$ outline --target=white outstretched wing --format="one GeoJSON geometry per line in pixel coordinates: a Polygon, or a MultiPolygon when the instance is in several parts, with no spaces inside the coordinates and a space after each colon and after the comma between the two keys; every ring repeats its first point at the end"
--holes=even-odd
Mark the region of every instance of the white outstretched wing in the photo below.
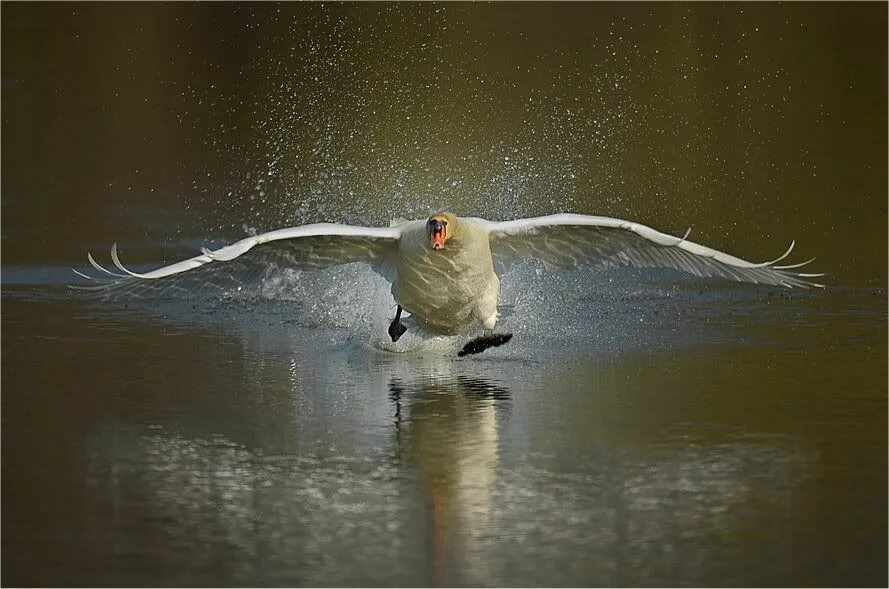
{"type": "Polygon", "coordinates": [[[687,240],[688,234],[681,238],[664,234],[642,224],[611,218],[566,213],[504,222],[477,221],[488,229],[495,263],[504,263],[513,258],[531,258],[539,260],[547,267],[567,269],[583,265],[606,267],[620,265],[655,268],[671,268],[704,277],[722,277],[739,281],[791,287],[824,286],[808,280],[824,274],[807,274],[794,271],[813,260],[791,265],[776,265],[789,255],[795,243],[780,257],[770,262],[753,263],[687,240]]]}
{"type": "Polygon", "coordinates": [[[354,262],[366,262],[377,272],[388,278],[388,268],[396,254],[402,227],[363,227],[323,223],[277,230],[243,239],[233,244],[214,251],[202,249],[202,254],[186,260],[143,273],[132,272],[121,263],[115,244],[111,249],[111,258],[117,271],[109,270],[98,264],[89,253],[88,260],[99,275],[91,276],[75,270],[76,274],[92,282],[84,285],[72,285],[73,288],[142,294],[155,294],[172,290],[179,290],[191,294],[208,289],[224,290],[252,283],[275,271],[317,269],[354,262]]]}

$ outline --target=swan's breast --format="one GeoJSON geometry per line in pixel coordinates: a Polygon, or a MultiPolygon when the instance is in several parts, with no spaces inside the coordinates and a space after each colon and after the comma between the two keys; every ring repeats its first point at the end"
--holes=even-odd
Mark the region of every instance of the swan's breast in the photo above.
{"type": "Polygon", "coordinates": [[[461,237],[450,241],[445,248],[437,251],[429,248],[424,225],[404,232],[399,243],[399,251],[392,291],[394,297],[401,306],[428,328],[446,334],[460,333],[479,323],[478,311],[481,303],[499,295],[499,280],[494,272],[490,249],[486,234],[476,234],[461,224],[461,237]]]}

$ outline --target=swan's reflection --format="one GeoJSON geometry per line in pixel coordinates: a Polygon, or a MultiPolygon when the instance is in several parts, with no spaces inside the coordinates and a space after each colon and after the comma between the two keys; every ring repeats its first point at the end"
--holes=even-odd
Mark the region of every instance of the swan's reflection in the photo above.
{"type": "MultiPolygon", "coordinates": [[[[708,584],[727,566],[752,567],[768,558],[773,572],[792,560],[793,545],[783,535],[761,536],[789,508],[801,475],[813,458],[782,437],[675,440],[663,434],[642,443],[601,426],[594,436],[583,436],[581,421],[572,426],[569,439],[555,437],[544,386],[557,386],[560,409],[578,411],[599,385],[618,386],[625,379],[559,382],[556,368],[540,374],[540,365],[399,356],[364,349],[323,348],[316,332],[258,330],[241,334],[244,350],[220,345],[218,340],[187,342],[212,349],[223,369],[202,371],[187,391],[154,399],[162,424],[148,411],[107,420],[90,436],[87,517],[93,557],[134,584],[150,579],[158,584],[331,585],[493,585],[520,582],[545,585],[555,577],[582,584],[654,584],[666,578],[682,584],[708,584]],[[136,577],[149,566],[155,577],[136,577]]],[[[631,406],[599,404],[607,419],[640,431],[651,422],[631,406]]],[[[173,390],[181,375],[152,384],[152,390],[173,390]]],[[[149,370],[138,381],[166,376],[149,370]]],[[[211,354],[197,347],[194,358],[211,354]]]]}
{"type": "Polygon", "coordinates": [[[459,570],[473,584],[482,583],[488,577],[482,550],[482,539],[490,534],[499,457],[499,414],[508,402],[509,394],[505,388],[481,378],[460,375],[451,379],[427,378],[408,384],[395,377],[389,385],[390,398],[394,406],[397,446],[408,467],[417,468],[430,517],[432,555],[435,580],[438,585],[451,585],[457,580],[448,577],[450,572],[459,570]],[[453,560],[460,562],[462,567],[451,566],[453,560]]]}

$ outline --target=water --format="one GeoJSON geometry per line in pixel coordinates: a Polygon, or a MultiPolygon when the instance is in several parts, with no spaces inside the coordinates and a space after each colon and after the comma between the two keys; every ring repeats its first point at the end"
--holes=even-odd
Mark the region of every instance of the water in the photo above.
{"type": "MultiPolygon", "coordinates": [[[[502,326],[518,334],[509,345],[461,360],[447,347],[406,354],[382,351],[373,346],[374,319],[349,320],[350,297],[332,303],[339,319],[306,321],[295,304],[281,300],[104,302],[73,297],[60,286],[6,286],[3,300],[4,578],[13,584],[454,585],[634,585],[879,584],[886,571],[885,371],[886,315],[882,293],[859,289],[814,295],[730,288],[686,289],[643,277],[611,282],[612,296],[600,301],[590,320],[578,325],[576,308],[597,302],[558,300],[602,287],[594,273],[577,279],[577,291],[529,280],[522,294],[556,308],[518,307],[502,326]]],[[[352,265],[360,280],[374,275],[352,265]]],[[[29,273],[6,270],[12,281],[29,273]]]]}
{"type": "Polygon", "coordinates": [[[4,585],[212,585],[883,586],[887,584],[886,9],[885,4],[494,4],[90,5],[2,4],[2,580],[4,585]],[[439,207],[494,219],[568,210],[629,218],[703,243],[749,259],[773,259],[795,238],[800,256],[818,256],[812,270],[827,272],[825,291],[791,291],[692,279],[670,272],[543,273],[529,263],[503,275],[504,330],[516,334],[509,345],[457,359],[460,342],[408,333],[392,351],[384,330],[395,309],[382,279],[360,264],[303,274],[281,272],[248,291],[111,301],[68,291],[89,250],[104,264],[111,242],[119,242],[124,263],[140,271],[261,231],[316,220],[385,225],[394,216],[420,217],[439,207]]]}

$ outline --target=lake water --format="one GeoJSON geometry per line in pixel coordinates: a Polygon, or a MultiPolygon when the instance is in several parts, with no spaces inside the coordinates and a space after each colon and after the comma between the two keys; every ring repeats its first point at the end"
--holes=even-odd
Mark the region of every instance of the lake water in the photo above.
{"type": "Polygon", "coordinates": [[[514,307],[500,327],[517,335],[507,346],[460,359],[445,345],[396,354],[376,348],[390,305],[374,310],[385,289],[370,271],[355,265],[317,276],[318,304],[259,297],[206,301],[175,299],[105,302],[67,292],[54,269],[6,268],[3,304],[3,569],[9,584],[215,585],[881,585],[886,575],[886,313],[884,292],[865,288],[801,293],[640,276],[583,273],[556,283],[522,268],[505,276],[505,301],[514,307]],[[346,276],[369,283],[367,299],[331,296],[321,285],[346,276]]]}
{"type": "Polygon", "coordinates": [[[579,586],[886,586],[887,580],[887,5],[883,3],[97,3],[7,3],[0,5],[2,34],[2,584],[12,586],[382,585],[579,586]],[[395,310],[385,282],[360,264],[300,275],[284,272],[248,291],[110,300],[68,290],[90,251],[104,264],[115,241],[126,264],[139,270],[171,263],[257,232],[321,221],[383,226],[396,217],[421,218],[441,208],[496,220],[566,211],[630,219],[701,243],[756,262],[777,257],[796,238],[795,263],[813,256],[827,289],[799,291],[695,280],[670,272],[545,273],[528,263],[503,275],[504,330],[515,334],[510,344],[473,357],[455,357],[462,342],[425,338],[412,329],[392,351],[384,332],[395,310]]]}

